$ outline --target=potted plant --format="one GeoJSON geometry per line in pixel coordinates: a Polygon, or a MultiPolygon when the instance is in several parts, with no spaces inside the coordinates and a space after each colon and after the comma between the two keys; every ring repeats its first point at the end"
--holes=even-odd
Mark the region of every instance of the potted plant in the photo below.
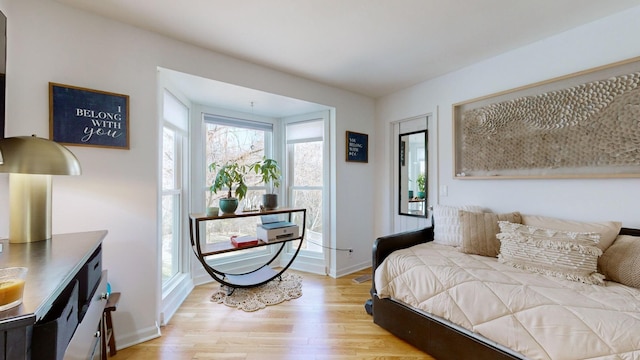
{"type": "Polygon", "coordinates": [[[255,172],[261,176],[261,181],[267,185],[268,187],[267,193],[263,195],[263,206],[265,210],[272,210],[278,207],[277,195],[274,191],[279,187],[280,183],[281,173],[280,168],[276,160],[267,158],[263,158],[262,160],[257,162],[250,166],[255,172]]]}
{"type": "Polygon", "coordinates": [[[238,206],[240,200],[244,198],[247,192],[247,186],[245,183],[244,177],[246,172],[246,166],[235,163],[227,163],[223,165],[213,163],[209,165],[209,171],[217,171],[215,179],[210,188],[211,193],[216,193],[221,190],[226,189],[227,191],[227,196],[220,199],[219,204],[220,210],[225,214],[230,214],[235,212],[238,206]],[[235,186],[235,197],[232,196],[232,190],[235,186]]]}
{"type": "Polygon", "coordinates": [[[418,198],[423,199],[426,197],[425,192],[426,178],[424,173],[421,173],[416,180],[416,181],[418,188],[418,198]]]}

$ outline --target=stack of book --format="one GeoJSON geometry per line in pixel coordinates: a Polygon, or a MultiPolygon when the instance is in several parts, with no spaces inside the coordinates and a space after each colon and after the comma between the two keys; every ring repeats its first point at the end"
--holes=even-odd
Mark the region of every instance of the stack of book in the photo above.
{"type": "Polygon", "coordinates": [[[258,244],[259,240],[256,236],[247,235],[243,236],[239,236],[235,235],[231,237],[231,242],[234,247],[238,248],[256,245],[258,244]]]}

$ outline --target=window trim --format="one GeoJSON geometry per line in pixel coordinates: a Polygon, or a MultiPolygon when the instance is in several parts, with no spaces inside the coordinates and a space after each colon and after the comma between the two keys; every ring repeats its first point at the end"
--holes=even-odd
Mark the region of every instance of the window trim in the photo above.
{"type": "MultiPolygon", "coordinates": [[[[161,131],[161,138],[163,142],[165,128],[169,129],[174,132],[174,155],[175,159],[174,187],[171,189],[165,189],[161,179],[160,184],[161,188],[160,205],[162,209],[162,200],[165,195],[178,195],[178,205],[174,207],[179,210],[179,214],[173,219],[175,228],[173,242],[177,245],[177,254],[174,254],[172,260],[178,260],[176,273],[175,271],[170,278],[164,279],[161,272],[160,277],[163,297],[180,282],[182,277],[190,271],[189,262],[183,239],[186,233],[186,215],[188,212],[188,178],[187,178],[189,162],[188,155],[188,130],[180,128],[172,121],[165,119],[163,111],[161,131]]],[[[163,96],[167,95],[172,97],[178,102],[185,107],[187,114],[186,125],[190,116],[190,111],[189,106],[179,99],[169,89],[164,89],[163,96]]],[[[160,229],[159,238],[162,245],[162,211],[160,208],[160,229]]],[[[159,255],[160,269],[162,269],[162,254],[159,255]]],[[[162,162],[160,168],[162,173],[162,162]]],[[[162,144],[161,149],[165,150],[162,144]]]]}
{"type": "MultiPolygon", "coordinates": [[[[329,246],[332,242],[331,236],[332,236],[330,224],[331,175],[330,138],[330,131],[331,113],[329,109],[309,114],[298,115],[290,118],[283,119],[282,126],[284,154],[287,164],[287,170],[285,176],[286,182],[282,185],[287,188],[288,202],[292,191],[290,183],[290,166],[292,166],[287,147],[291,144],[306,142],[322,141],[323,157],[322,214],[323,215],[322,234],[322,252],[301,250],[296,261],[291,268],[321,274],[327,274],[330,264],[330,260],[333,255],[329,246]],[[322,136],[318,136],[301,139],[292,140],[288,140],[286,136],[286,126],[292,124],[298,124],[316,121],[322,121],[322,136]]],[[[287,261],[293,254],[291,244],[283,254],[283,261],[287,261]]]]}
{"type": "Polygon", "coordinates": [[[159,176],[158,207],[158,220],[157,233],[159,247],[162,242],[162,209],[163,185],[162,181],[163,141],[163,133],[166,126],[176,131],[180,146],[175,146],[180,155],[178,157],[181,163],[179,167],[180,177],[181,214],[177,219],[180,225],[178,232],[179,242],[179,272],[169,279],[163,282],[162,272],[162,257],[160,252],[156,255],[158,263],[157,270],[157,277],[160,290],[160,308],[157,314],[157,322],[162,325],[167,323],[175,313],[181,304],[194,287],[192,278],[193,270],[188,243],[184,240],[188,233],[187,217],[190,207],[192,192],[188,176],[191,171],[190,153],[192,140],[190,136],[192,117],[192,104],[178,93],[173,90],[164,76],[160,72],[158,91],[158,121],[159,159],[158,172],[159,176]],[[172,97],[185,107],[187,117],[176,122],[165,119],[164,102],[167,95],[172,97]]]}
{"type": "MultiPolygon", "coordinates": [[[[228,110],[223,111],[213,108],[203,107],[199,109],[199,128],[203,130],[199,136],[201,142],[198,146],[201,158],[202,169],[206,169],[208,165],[206,163],[206,142],[207,124],[209,123],[248,129],[260,130],[269,135],[264,138],[265,146],[265,156],[276,159],[280,163],[279,157],[277,156],[280,152],[276,145],[279,138],[277,131],[279,127],[276,119],[265,117],[245,114],[228,110]]],[[[250,252],[246,251],[230,253],[222,259],[217,259],[215,263],[216,268],[231,272],[242,271],[246,271],[258,265],[262,265],[266,260],[270,259],[276,250],[269,247],[263,247],[250,252]]],[[[196,181],[202,184],[197,187],[201,188],[202,204],[206,206],[205,202],[206,196],[209,191],[209,185],[205,182],[207,172],[203,171],[197,180],[192,178],[192,182],[196,181]]],[[[267,190],[266,184],[259,186],[249,186],[248,190],[267,190]]],[[[277,195],[282,196],[280,188],[277,195]]]]}

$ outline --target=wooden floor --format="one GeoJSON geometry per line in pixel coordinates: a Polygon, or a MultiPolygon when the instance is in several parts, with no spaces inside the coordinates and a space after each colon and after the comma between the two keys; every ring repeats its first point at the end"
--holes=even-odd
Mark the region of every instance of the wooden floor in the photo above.
{"type": "Polygon", "coordinates": [[[249,313],[212,302],[208,300],[218,284],[208,284],[196,287],[173,317],[168,325],[162,328],[162,337],[119,351],[111,360],[140,359],[165,359],[170,360],[203,359],[254,359],[258,360],[283,359],[434,359],[390,334],[373,323],[371,317],[365,311],[363,304],[369,297],[370,281],[355,283],[354,278],[370,273],[369,269],[337,279],[329,277],[297,272],[303,276],[302,297],[257,311],[249,313]]]}

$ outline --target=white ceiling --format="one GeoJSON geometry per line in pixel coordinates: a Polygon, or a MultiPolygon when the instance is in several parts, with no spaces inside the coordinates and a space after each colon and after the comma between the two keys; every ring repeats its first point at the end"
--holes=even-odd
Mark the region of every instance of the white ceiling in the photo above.
{"type": "Polygon", "coordinates": [[[265,92],[236,85],[213,80],[168,69],[159,69],[172,84],[173,88],[176,88],[193,103],[246,113],[249,120],[253,115],[278,118],[311,113],[331,108],[327,106],[265,92]]]}
{"type": "Polygon", "coordinates": [[[61,3],[89,11],[244,60],[375,98],[388,94],[592,21],[640,5],[639,0],[358,0],[76,0],[54,0],[61,3]]]}

